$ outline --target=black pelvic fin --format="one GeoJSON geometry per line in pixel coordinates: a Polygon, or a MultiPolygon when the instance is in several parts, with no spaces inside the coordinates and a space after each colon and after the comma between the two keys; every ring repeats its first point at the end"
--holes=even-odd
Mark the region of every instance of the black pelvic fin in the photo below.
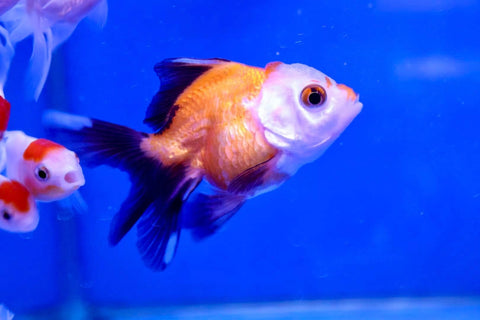
{"type": "Polygon", "coordinates": [[[192,230],[193,237],[197,240],[203,239],[213,234],[229,220],[241,207],[246,200],[245,197],[229,193],[222,193],[212,194],[214,195],[197,194],[191,203],[186,203],[184,214],[183,226],[192,230]]]}
{"type": "Polygon", "coordinates": [[[175,114],[176,109],[175,102],[180,94],[201,75],[217,64],[228,62],[228,60],[216,59],[203,59],[176,58],[172,59],[166,59],[155,65],[154,69],[160,80],[160,88],[153,98],[146,112],[144,123],[148,125],[159,133],[168,128],[175,114]]]}
{"type": "Polygon", "coordinates": [[[228,187],[228,191],[235,194],[248,194],[256,189],[257,187],[265,185],[266,180],[271,172],[272,165],[274,165],[275,158],[271,158],[265,161],[245,170],[231,181],[228,187]]]}

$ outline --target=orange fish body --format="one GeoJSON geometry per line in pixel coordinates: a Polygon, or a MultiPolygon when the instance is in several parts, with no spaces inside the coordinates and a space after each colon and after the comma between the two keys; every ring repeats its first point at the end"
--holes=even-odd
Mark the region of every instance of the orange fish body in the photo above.
{"type": "Polygon", "coordinates": [[[226,189],[232,180],[247,169],[271,159],[277,151],[264,139],[263,128],[248,108],[248,103],[258,98],[263,83],[265,79],[265,73],[264,69],[233,63],[221,63],[208,71],[191,84],[188,90],[179,95],[175,102],[178,108],[170,125],[159,134],[153,134],[142,145],[142,149],[153,157],[157,157],[164,165],[171,165],[177,163],[187,163],[193,174],[204,175],[211,184],[222,189],[226,189]]]}
{"type": "Polygon", "coordinates": [[[292,175],[304,164],[315,160],[328,148],[361,110],[362,106],[353,90],[336,82],[319,71],[301,64],[270,63],[263,69],[221,59],[204,60],[181,58],[165,60],[154,66],[162,84],[148,108],[144,122],[153,129],[154,133],[146,134],[123,126],[85,117],[53,112],[46,115],[47,122],[66,137],[80,156],[88,163],[95,165],[106,164],[129,173],[132,184],[128,197],[112,220],[109,238],[111,244],[116,245],[136,223],[139,232],[137,246],[145,263],[154,270],[164,270],[174,257],[182,228],[191,229],[195,238],[202,239],[212,234],[234,215],[247,199],[275,188],[292,175]],[[192,193],[204,178],[212,187],[212,194],[192,193]]]}

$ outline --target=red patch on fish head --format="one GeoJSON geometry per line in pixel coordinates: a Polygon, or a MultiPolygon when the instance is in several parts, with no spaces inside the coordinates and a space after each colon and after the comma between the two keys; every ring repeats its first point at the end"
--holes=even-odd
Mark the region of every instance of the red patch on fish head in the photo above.
{"type": "Polygon", "coordinates": [[[332,86],[332,83],[329,77],[326,76],[325,78],[326,82],[326,87],[329,88],[332,86]]]}
{"type": "Polygon", "coordinates": [[[13,180],[11,181],[6,181],[0,184],[0,199],[4,201],[5,204],[12,204],[19,213],[27,213],[30,209],[29,197],[30,195],[29,191],[21,184],[18,182],[13,180]]]}
{"type": "Polygon", "coordinates": [[[347,99],[354,101],[356,100],[357,96],[357,94],[349,87],[343,84],[338,84],[337,87],[338,88],[341,90],[345,91],[347,94],[347,99]]]}
{"type": "Polygon", "coordinates": [[[30,160],[38,163],[43,160],[48,153],[54,150],[64,149],[63,146],[52,141],[45,139],[37,139],[28,146],[24,152],[23,156],[24,160],[30,160]]]}
{"type": "Polygon", "coordinates": [[[275,62],[271,62],[267,64],[265,68],[265,72],[267,76],[272,72],[280,65],[282,64],[282,62],[276,61],[275,62]]]}
{"type": "Polygon", "coordinates": [[[11,107],[10,104],[7,100],[0,96],[0,134],[4,134],[3,133],[7,128],[9,120],[11,107]]]}

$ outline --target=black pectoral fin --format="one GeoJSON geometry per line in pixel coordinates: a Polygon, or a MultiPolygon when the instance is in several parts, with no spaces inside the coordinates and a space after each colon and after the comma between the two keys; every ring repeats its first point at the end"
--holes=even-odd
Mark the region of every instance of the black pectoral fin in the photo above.
{"type": "Polygon", "coordinates": [[[178,58],[166,59],[155,65],[154,69],[158,76],[161,82],[160,89],[153,98],[146,112],[144,123],[148,125],[159,132],[167,128],[172,120],[178,107],[175,102],[180,94],[197,78],[216,64],[228,62],[228,60],[216,59],[200,59],[178,58]]]}
{"type": "Polygon", "coordinates": [[[265,184],[267,176],[269,175],[275,158],[270,158],[270,159],[254,166],[246,170],[232,180],[228,187],[228,191],[232,193],[239,194],[246,194],[265,184]]]}
{"type": "Polygon", "coordinates": [[[199,240],[203,239],[213,234],[229,220],[242,206],[246,199],[245,197],[238,195],[227,193],[221,193],[210,195],[202,194],[197,194],[194,199],[185,206],[183,225],[186,228],[192,229],[192,234],[195,240],[199,240]]]}

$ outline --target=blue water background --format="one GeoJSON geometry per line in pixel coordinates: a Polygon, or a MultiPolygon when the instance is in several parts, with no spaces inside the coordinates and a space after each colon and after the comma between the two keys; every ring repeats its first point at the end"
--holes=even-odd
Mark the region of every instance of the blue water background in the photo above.
{"type": "Polygon", "coordinates": [[[35,136],[45,136],[40,119],[45,108],[53,108],[86,115],[148,131],[142,120],[148,103],[160,85],[152,66],[166,57],[219,57],[258,66],[277,60],[289,63],[300,62],[314,67],[358,91],[365,108],[331,148],[317,162],[307,165],[279,189],[249,201],[219,233],[200,243],[195,243],[187,232],[183,232],[175,261],[165,272],[155,273],[144,266],[135,248],[136,229],[129,233],[115,249],[106,243],[110,219],[119,208],[130,187],[127,175],[111,168],[84,169],[88,184],[80,190],[88,205],[88,212],[73,214],[60,210],[58,204],[40,204],[41,220],[37,230],[25,237],[0,231],[0,300],[17,313],[54,307],[78,298],[93,306],[164,306],[190,304],[349,298],[443,296],[480,296],[480,2],[475,0],[415,1],[411,0],[345,1],[109,1],[109,16],[104,29],[84,20],[67,42],[55,53],[47,84],[37,104],[24,97],[23,74],[32,45],[27,42],[19,44],[5,94],[12,103],[11,129],[19,129],[35,136]]]}

